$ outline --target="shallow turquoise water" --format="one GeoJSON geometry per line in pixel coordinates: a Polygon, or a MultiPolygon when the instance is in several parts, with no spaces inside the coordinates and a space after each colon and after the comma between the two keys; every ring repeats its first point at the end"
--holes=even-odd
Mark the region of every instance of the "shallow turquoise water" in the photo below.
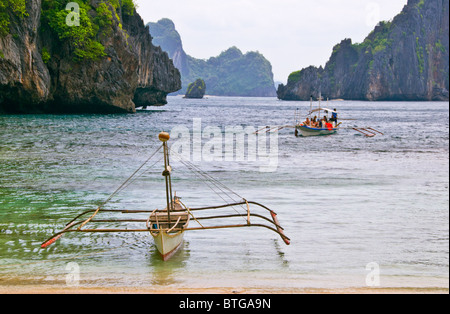
{"type": "MultiPolygon", "coordinates": [[[[350,130],[342,130],[338,135],[316,138],[296,138],[290,128],[277,134],[276,168],[274,172],[260,172],[266,162],[258,156],[257,160],[227,161],[220,159],[214,162],[202,160],[194,163],[243,197],[262,203],[276,211],[293,244],[287,247],[277,235],[263,229],[245,229],[192,232],[187,234],[182,248],[172,260],[166,263],[161,261],[148,234],[99,234],[88,236],[70,233],[49,249],[42,250],[39,244],[84,210],[95,209],[159,147],[157,133],[185,126],[193,134],[194,118],[201,119],[201,128],[217,127],[224,131],[227,126],[259,127],[292,124],[297,107],[304,113],[310,108],[307,102],[282,102],[269,98],[233,98],[213,97],[203,100],[188,100],[169,96],[169,106],[131,115],[34,115],[0,116],[0,286],[14,283],[65,284],[70,261],[79,265],[81,286],[248,287],[289,288],[366,286],[368,263],[378,263],[381,274],[381,286],[448,287],[449,263],[449,103],[334,102],[331,106],[338,109],[342,118],[356,118],[358,121],[344,121],[345,125],[372,126],[386,135],[366,138],[350,130]]],[[[164,207],[164,184],[159,163],[117,196],[108,206],[114,209],[152,209],[164,207]]],[[[173,157],[174,188],[189,207],[222,204],[223,200],[173,157]]]]}

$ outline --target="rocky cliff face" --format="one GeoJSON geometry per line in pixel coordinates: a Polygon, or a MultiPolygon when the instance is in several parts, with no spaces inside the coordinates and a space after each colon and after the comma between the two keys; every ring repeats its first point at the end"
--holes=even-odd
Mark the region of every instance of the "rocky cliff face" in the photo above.
{"type": "Polygon", "coordinates": [[[181,89],[181,76],[179,71],[174,65],[168,54],[159,47],[155,47],[152,43],[152,38],[147,27],[145,27],[141,18],[136,14],[132,16],[125,15],[124,20],[124,28],[129,35],[128,42],[129,44],[137,54],[139,65],[137,69],[138,75],[138,84],[134,99],[135,107],[156,106],[167,105],[166,96],[170,93],[177,91],[181,89]]]}
{"type": "Polygon", "coordinates": [[[257,52],[250,52],[243,54],[237,47],[232,47],[223,52],[218,56],[205,60],[197,59],[186,54],[183,48],[181,37],[176,30],[173,22],[168,19],[163,19],[155,23],[149,23],[150,32],[154,38],[155,45],[161,46],[164,51],[168,52],[169,56],[173,59],[174,63],[181,73],[183,89],[178,93],[185,94],[189,84],[198,78],[202,78],[208,87],[208,94],[219,96],[241,96],[272,97],[276,96],[276,91],[274,85],[272,67],[269,61],[261,54],[257,52]]]}
{"type": "Polygon", "coordinates": [[[100,113],[119,112],[134,112],[136,107],[147,105],[161,105],[166,103],[166,95],[181,88],[180,74],[167,55],[159,48],[153,46],[147,29],[134,9],[129,7],[125,12],[124,2],[91,0],[81,1],[80,26],[68,26],[63,23],[68,13],[65,9],[67,1],[31,0],[26,2],[26,14],[18,17],[12,9],[5,9],[10,18],[9,33],[0,37],[0,111],[24,113],[35,112],[96,112],[100,113]]]}
{"type": "Polygon", "coordinates": [[[185,51],[184,51],[181,37],[177,30],[176,31],[175,25],[171,19],[164,18],[155,23],[148,23],[147,25],[153,38],[153,43],[158,46],[159,46],[165,51],[166,51],[172,60],[176,68],[180,70],[182,77],[189,74],[188,57],[185,51]]]}
{"type": "Polygon", "coordinates": [[[278,98],[285,100],[309,100],[311,95],[317,97],[320,91],[324,97],[360,100],[396,100],[400,101],[417,100],[449,100],[449,4],[448,0],[409,0],[403,11],[390,22],[381,22],[367,38],[360,44],[353,44],[349,38],[334,47],[332,55],[325,68],[310,67],[291,74],[287,86],[281,85],[278,90],[278,98]]]}
{"type": "Polygon", "coordinates": [[[37,104],[48,99],[50,94],[50,74],[42,59],[39,48],[38,31],[40,23],[40,16],[41,0],[31,0],[27,6],[28,16],[19,17],[5,5],[3,19],[6,15],[10,20],[9,27],[10,31],[6,30],[0,37],[0,112],[2,109],[11,109],[15,108],[19,111],[33,104],[37,104]],[[11,33],[6,36],[6,32],[11,33]],[[19,103],[18,99],[22,99],[19,103]]]}

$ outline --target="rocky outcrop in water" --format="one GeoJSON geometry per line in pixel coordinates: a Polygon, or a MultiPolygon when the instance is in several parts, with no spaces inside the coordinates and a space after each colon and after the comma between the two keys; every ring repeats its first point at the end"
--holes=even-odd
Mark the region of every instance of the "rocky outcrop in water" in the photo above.
{"type": "MultiPolygon", "coordinates": [[[[0,15],[8,18],[9,23],[8,28],[0,29],[0,112],[24,113],[39,112],[96,112],[100,113],[119,112],[134,112],[137,106],[165,105],[167,94],[179,90],[181,86],[180,74],[166,53],[158,47],[153,46],[148,30],[132,5],[132,1],[108,1],[90,0],[80,1],[79,26],[70,26],[65,23],[69,12],[65,10],[67,1],[33,0],[15,0],[24,2],[25,13],[15,11],[13,6],[0,6],[0,15]]],[[[0,0],[4,4],[11,0],[0,0]]]]}
{"type": "Polygon", "coordinates": [[[409,0],[403,11],[390,22],[381,22],[367,38],[360,44],[353,44],[350,39],[346,39],[334,47],[332,55],[325,68],[312,66],[291,74],[287,86],[281,85],[278,89],[278,98],[285,100],[309,100],[311,95],[318,97],[320,92],[324,97],[354,100],[391,100],[398,101],[421,100],[425,101],[434,100],[449,100],[449,0],[409,0]]]}
{"type": "Polygon", "coordinates": [[[201,79],[197,79],[196,81],[192,83],[188,86],[186,94],[184,98],[193,99],[202,99],[204,96],[206,92],[206,86],[205,82],[201,79]]]}
{"type": "Polygon", "coordinates": [[[212,57],[207,60],[197,59],[186,54],[183,48],[181,37],[175,28],[175,24],[169,19],[163,19],[155,23],[150,23],[146,24],[150,27],[150,32],[154,38],[154,44],[161,46],[164,51],[166,51],[173,60],[175,65],[181,72],[183,86],[179,93],[185,95],[188,85],[192,82],[201,77],[205,82],[208,87],[208,94],[218,96],[241,96],[272,97],[276,96],[276,90],[274,86],[272,67],[270,63],[263,55],[258,52],[249,52],[244,54],[236,47],[232,47],[222,52],[218,57],[212,57]]]}

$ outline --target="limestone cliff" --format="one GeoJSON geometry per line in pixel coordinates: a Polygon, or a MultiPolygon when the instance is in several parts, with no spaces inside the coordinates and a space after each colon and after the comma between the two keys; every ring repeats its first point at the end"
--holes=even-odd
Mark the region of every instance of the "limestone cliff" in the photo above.
{"type": "MultiPolygon", "coordinates": [[[[6,32],[0,33],[0,111],[21,113],[40,112],[96,112],[100,113],[119,112],[134,112],[136,107],[165,104],[167,94],[181,88],[180,74],[164,51],[152,45],[150,34],[142,20],[135,10],[131,0],[111,1],[89,0],[77,1],[80,7],[79,26],[66,26],[66,19],[70,11],[66,11],[67,0],[14,0],[26,3],[25,14],[17,14],[12,6],[0,8],[9,19],[9,26],[6,32]]],[[[0,0],[3,4],[12,0],[0,0]]]]}
{"type": "Polygon", "coordinates": [[[8,109],[12,111],[20,111],[31,104],[36,104],[48,100],[50,93],[50,74],[42,59],[39,47],[38,35],[38,31],[40,24],[40,18],[41,0],[31,0],[27,6],[27,15],[21,15],[10,9],[8,3],[4,3],[0,7],[0,12],[2,20],[9,20],[8,26],[0,33],[0,111],[8,109]]]}
{"type": "Polygon", "coordinates": [[[449,0],[409,0],[403,11],[390,22],[381,22],[367,38],[360,44],[353,44],[350,39],[346,39],[334,47],[332,55],[324,68],[310,67],[291,74],[287,86],[281,85],[278,90],[278,98],[285,100],[309,100],[311,95],[317,97],[320,91],[324,97],[335,98],[342,98],[352,100],[396,100],[400,101],[417,100],[449,100],[449,0]]]}

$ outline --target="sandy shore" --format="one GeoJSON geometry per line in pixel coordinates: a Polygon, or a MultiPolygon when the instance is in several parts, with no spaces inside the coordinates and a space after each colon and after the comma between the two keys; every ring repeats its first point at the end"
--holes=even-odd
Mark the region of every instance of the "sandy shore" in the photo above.
{"type": "Polygon", "coordinates": [[[149,286],[136,286],[124,284],[120,285],[109,284],[104,281],[98,281],[92,278],[88,280],[83,280],[79,286],[72,287],[67,285],[65,281],[57,278],[30,277],[18,276],[0,276],[0,294],[163,294],[167,295],[182,294],[200,295],[202,294],[239,295],[254,294],[258,295],[321,294],[449,294],[449,288],[446,283],[448,281],[438,280],[434,282],[430,279],[425,282],[410,282],[385,284],[385,286],[379,287],[353,286],[349,285],[348,287],[328,286],[325,283],[322,288],[319,281],[313,281],[310,287],[277,286],[268,284],[264,284],[260,286],[250,285],[242,285],[238,284],[235,286],[225,283],[207,284],[203,285],[198,282],[194,283],[189,287],[185,285],[157,284],[157,285],[149,283],[149,286]]]}
{"type": "Polygon", "coordinates": [[[0,294],[245,294],[338,294],[449,294],[449,288],[370,288],[362,287],[333,289],[321,288],[287,289],[278,289],[238,288],[227,288],[223,287],[213,288],[145,288],[123,287],[106,288],[100,287],[75,287],[47,286],[0,286],[0,294]]]}

